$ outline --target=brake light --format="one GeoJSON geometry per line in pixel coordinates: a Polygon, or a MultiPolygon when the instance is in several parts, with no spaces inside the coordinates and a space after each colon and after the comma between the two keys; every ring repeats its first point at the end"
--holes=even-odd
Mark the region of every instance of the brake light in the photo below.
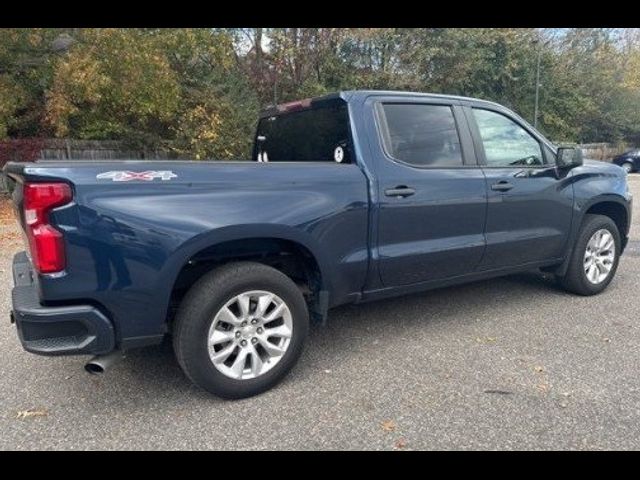
{"type": "Polygon", "coordinates": [[[287,103],[281,104],[276,107],[279,112],[288,112],[305,109],[311,107],[311,98],[306,99],[294,101],[287,103]]]}
{"type": "Polygon", "coordinates": [[[48,223],[48,214],[51,209],[69,203],[72,199],[72,194],[69,185],[62,183],[33,183],[24,185],[23,194],[23,204],[25,216],[26,233],[34,266],[41,273],[52,273],[64,270],[66,263],[63,238],[61,233],[48,223]]]}

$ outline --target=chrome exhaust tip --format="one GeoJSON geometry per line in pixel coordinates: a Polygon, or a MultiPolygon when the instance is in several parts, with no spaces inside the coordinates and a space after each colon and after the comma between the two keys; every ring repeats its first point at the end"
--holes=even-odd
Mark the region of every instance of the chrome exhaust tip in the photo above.
{"type": "Polygon", "coordinates": [[[115,351],[105,355],[100,355],[93,357],[90,361],[85,364],[84,368],[87,373],[94,375],[98,375],[102,374],[116,362],[122,359],[124,355],[121,351],[115,351]]]}

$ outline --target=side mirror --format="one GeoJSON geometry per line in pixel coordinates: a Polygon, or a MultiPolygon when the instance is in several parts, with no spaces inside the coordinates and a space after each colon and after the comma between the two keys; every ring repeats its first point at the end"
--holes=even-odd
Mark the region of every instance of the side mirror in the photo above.
{"type": "Polygon", "coordinates": [[[556,163],[558,167],[563,168],[573,168],[579,166],[583,164],[583,154],[581,149],[576,147],[559,147],[557,151],[556,163]]]}

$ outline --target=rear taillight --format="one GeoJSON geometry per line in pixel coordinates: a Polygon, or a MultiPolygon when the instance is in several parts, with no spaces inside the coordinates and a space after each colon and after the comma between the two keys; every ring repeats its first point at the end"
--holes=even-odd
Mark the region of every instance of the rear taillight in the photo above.
{"type": "Polygon", "coordinates": [[[54,273],[64,270],[66,262],[63,238],[61,233],[49,224],[48,214],[51,209],[69,203],[72,199],[72,194],[69,185],[62,183],[33,183],[24,185],[23,194],[23,205],[25,216],[25,229],[34,266],[41,273],[54,273]]]}

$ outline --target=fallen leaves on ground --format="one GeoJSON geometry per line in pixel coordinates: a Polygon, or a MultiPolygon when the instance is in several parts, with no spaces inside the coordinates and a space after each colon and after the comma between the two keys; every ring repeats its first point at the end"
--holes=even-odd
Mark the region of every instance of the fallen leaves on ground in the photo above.
{"type": "Polygon", "coordinates": [[[14,214],[12,206],[9,199],[4,197],[0,197],[0,227],[15,227],[15,228],[0,232],[0,243],[4,246],[19,246],[22,239],[18,227],[14,214]]]}
{"type": "Polygon", "coordinates": [[[496,338],[494,337],[487,336],[483,337],[478,337],[476,338],[476,342],[484,344],[489,343],[494,343],[496,342],[496,338]]]}
{"type": "Polygon", "coordinates": [[[539,365],[534,367],[535,372],[540,375],[538,378],[538,383],[536,387],[540,392],[545,394],[549,392],[551,388],[551,386],[548,380],[547,373],[544,366],[539,365]]]}
{"type": "Polygon", "coordinates": [[[48,415],[48,411],[45,409],[27,409],[29,410],[18,411],[17,414],[17,418],[19,419],[23,419],[35,417],[43,417],[48,415]]]}
{"type": "Polygon", "coordinates": [[[13,222],[15,219],[13,207],[10,199],[7,197],[0,196],[0,224],[13,222]]]}
{"type": "Polygon", "coordinates": [[[549,391],[550,387],[550,385],[546,383],[540,383],[542,384],[538,384],[537,387],[541,392],[545,393],[549,391]]]}
{"type": "Polygon", "coordinates": [[[15,231],[11,231],[7,232],[4,232],[0,233],[0,240],[19,240],[20,236],[19,232],[15,231]]]}
{"type": "Polygon", "coordinates": [[[396,423],[392,420],[386,420],[381,423],[382,430],[389,432],[396,430],[396,423]]]}
{"type": "Polygon", "coordinates": [[[2,247],[3,252],[5,251],[9,252],[14,249],[17,249],[22,246],[22,240],[20,235],[16,232],[2,232],[0,235],[0,244],[2,247]]]}
{"type": "Polygon", "coordinates": [[[401,449],[405,448],[407,444],[406,439],[402,438],[399,438],[395,443],[394,448],[397,449],[401,449]]]}

